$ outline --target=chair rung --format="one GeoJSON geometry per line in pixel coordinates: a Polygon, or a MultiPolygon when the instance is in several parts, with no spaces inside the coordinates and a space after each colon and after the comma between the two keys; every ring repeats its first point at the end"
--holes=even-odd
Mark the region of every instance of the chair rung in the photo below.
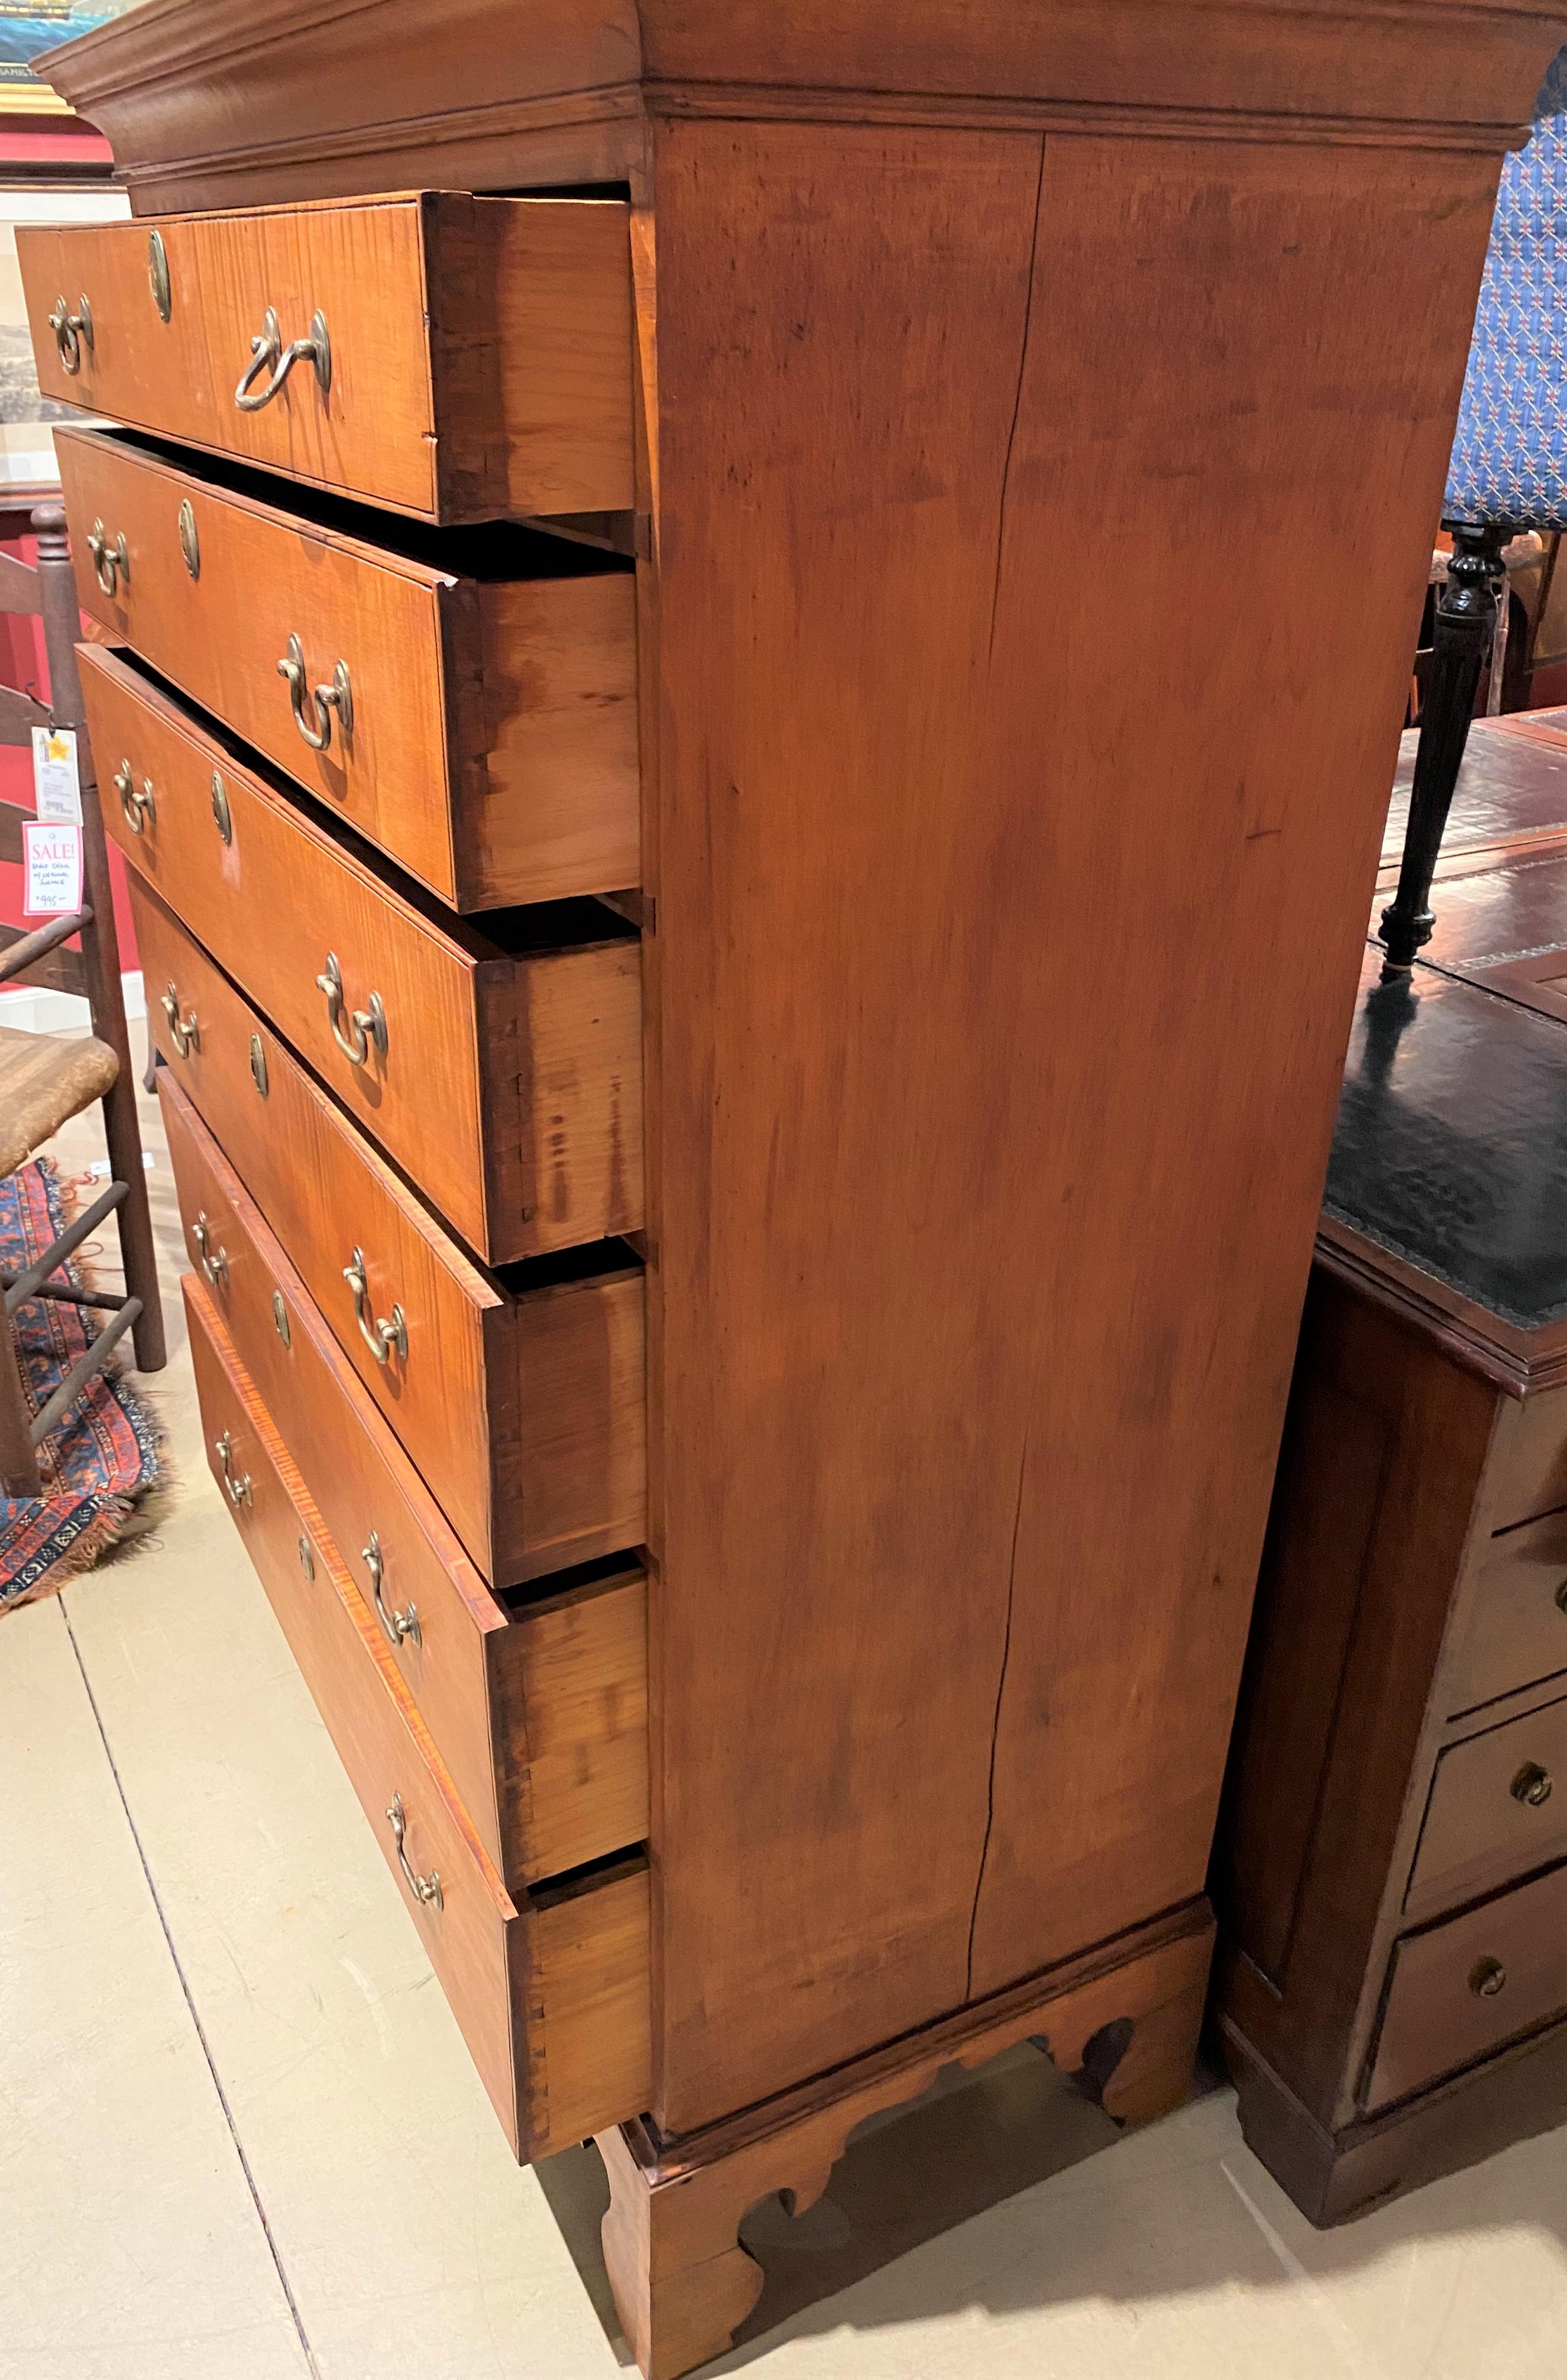
{"type": "MultiPolygon", "coordinates": [[[[45,1281],[34,1287],[30,1293],[31,1299],[67,1303],[78,1306],[109,1310],[115,1309],[122,1302],[122,1292],[105,1293],[86,1291],[68,1284],[45,1281]]],[[[9,1290],[20,1277],[0,1269],[0,1291],[9,1290]]]]}
{"type": "Polygon", "coordinates": [[[26,1271],[17,1276],[5,1290],[5,1312],[9,1315],[34,1294],[40,1286],[128,1196],[128,1185],[115,1180],[26,1271]]]}
{"type": "Polygon", "coordinates": [[[65,1415],[93,1374],[100,1370],[111,1351],[140,1317],[143,1309],[141,1299],[133,1297],[127,1300],[42,1409],[30,1427],[30,1437],[35,1449],[57,1421],[65,1415]]]}

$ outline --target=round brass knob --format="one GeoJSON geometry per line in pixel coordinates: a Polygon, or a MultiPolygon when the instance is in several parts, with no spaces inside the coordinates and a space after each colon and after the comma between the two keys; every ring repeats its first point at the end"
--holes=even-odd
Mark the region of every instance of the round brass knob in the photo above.
{"type": "Polygon", "coordinates": [[[1524,1765],[1513,1778],[1510,1790],[1513,1798],[1525,1807],[1539,1808],[1550,1799],[1554,1788],[1551,1775],[1537,1763],[1530,1762],[1524,1765]]]}
{"type": "Polygon", "coordinates": [[[1493,1957],[1487,1957],[1476,1963],[1469,1977],[1469,1987],[1476,1996],[1485,1998],[1494,1997],[1501,1992],[1507,1982],[1506,1971],[1501,1962],[1493,1957]]]}

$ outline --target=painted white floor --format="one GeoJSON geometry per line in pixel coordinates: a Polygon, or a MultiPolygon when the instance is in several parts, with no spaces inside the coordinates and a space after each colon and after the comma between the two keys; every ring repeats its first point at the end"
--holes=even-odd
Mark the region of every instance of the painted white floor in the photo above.
{"type": "MultiPolygon", "coordinates": [[[[591,2150],[521,2173],[513,2163],[405,1912],[205,1469],[180,1325],[173,1188],[153,1123],[154,1190],[177,1354],[152,1390],[169,1428],[179,1486],[150,1536],[54,1601],[0,1618],[0,2380],[610,2380],[625,2364],[595,2249],[602,2188],[591,2150]]],[[[1024,2052],[966,2086],[878,2127],[838,2168],[827,2200],[796,2225],[769,2206],[747,2228],[770,2277],[757,2326],[712,2372],[759,2371],[773,2380],[1567,2380],[1567,2133],[1551,2134],[1331,2236],[1314,2233],[1241,2143],[1229,2091],[1213,2089],[1161,2125],[1125,2140],[1024,2052]]],[[[90,1123],[60,1145],[67,1170],[96,1153],[90,1123]]]]}

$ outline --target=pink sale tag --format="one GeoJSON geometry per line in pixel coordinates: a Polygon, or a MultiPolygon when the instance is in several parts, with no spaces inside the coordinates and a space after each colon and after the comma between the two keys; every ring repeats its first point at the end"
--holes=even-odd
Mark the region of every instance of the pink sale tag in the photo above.
{"type": "Polygon", "coordinates": [[[74,822],[58,820],[25,821],[22,828],[25,879],[23,914],[35,917],[53,917],[80,909],[83,865],[81,826],[74,822]]]}

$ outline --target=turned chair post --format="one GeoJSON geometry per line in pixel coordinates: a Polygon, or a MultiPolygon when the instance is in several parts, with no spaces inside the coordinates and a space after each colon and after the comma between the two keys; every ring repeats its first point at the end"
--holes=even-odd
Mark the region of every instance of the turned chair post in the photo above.
{"type": "Polygon", "coordinates": [[[64,509],[53,503],[34,509],[30,522],[37,535],[37,567],[55,723],[76,733],[79,759],[82,826],[84,902],[92,913],[93,926],[80,937],[83,971],[95,1035],[114,1050],[120,1064],[115,1083],[103,1102],[111,1179],[128,1184],[118,1220],[128,1294],[142,1304],[132,1335],[137,1365],[143,1371],[160,1370],[166,1363],[166,1346],[136,1096],[136,1083],[125,1007],[107,844],[89,739],[76,650],[81,623],[64,509]]]}
{"type": "Polygon", "coordinates": [[[1501,525],[1488,524],[1479,527],[1453,526],[1454,550],[1436,613],[1428,693],[1423,711],[1400,877],[1394,900],[1383,913],[1379,937],[1386,948],[1385,976],[1407,971],[1434,929],[1429,896],[1453,795],[1466,746],[1480,675],[1492,647],[1505,572],[1501,549],[1512,532],[1501,525]]]}

